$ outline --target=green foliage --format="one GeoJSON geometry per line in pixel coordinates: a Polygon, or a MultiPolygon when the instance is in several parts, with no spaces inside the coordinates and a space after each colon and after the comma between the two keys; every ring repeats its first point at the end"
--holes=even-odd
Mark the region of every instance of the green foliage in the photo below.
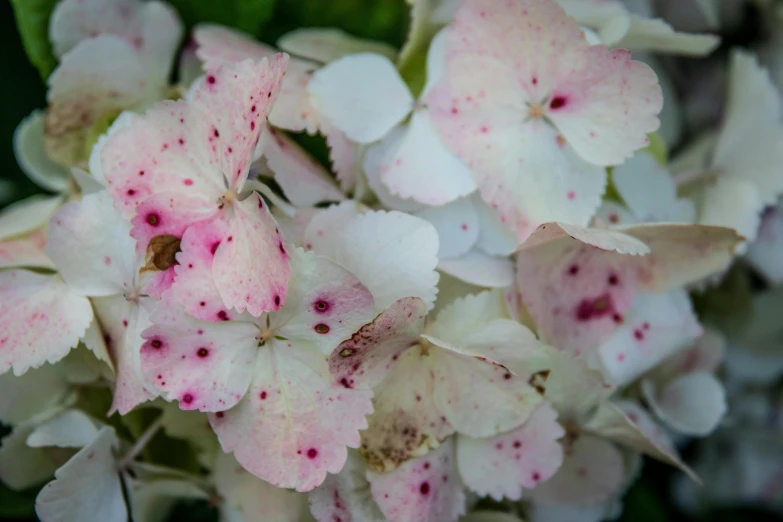
{"type": "Polygon", "coordinates": [[[25,50],[30,61],[38,70],[41,76],[45,80],[57,64],[48,35],[50,17],[57,0],[11,0],[17,24],[25,50]]]}
{"type": "Polygon", "coordinates": [[[404,40],[407,33],[408,15],[408,6],[404,0],[286,0],[277,5],[274,18],[267,31],[262,35],[262,39],[273,44],[279,36],[293,29],[301,27],[337,27],[357,36],[386,42],[399,47],[404,40]]]}
{"type": "Polygon", "coordinates": [[[186,25],[190,27],[198,23],[210,22],[233,27],[252,35],[258,36],[264,23],[270,19],[275,7],[275,0],[168,0],[176,8],[186,25]]]}
{"type": "Polygon", "coordinates": [[[35,499],[40,488],[36,487],[20,492],[12,491],[0,482],[0,520],[11,519],[23,519],[34,516],[34,507],[35,499]]]}

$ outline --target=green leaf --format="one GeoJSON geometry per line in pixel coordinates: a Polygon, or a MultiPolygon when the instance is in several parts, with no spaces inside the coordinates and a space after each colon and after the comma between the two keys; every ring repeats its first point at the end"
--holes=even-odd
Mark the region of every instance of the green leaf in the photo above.
{"type": "Polygon", "coordinates": [[[22,519],[34,516],[34,509],[35,499],[40,488],[36,487],[28,490],[18,492],[10,489],[0,482],[0,520],[9,519],[22,519]]]}
{"type": "Polygon", "coordinates": [[[254,36],[258,36],[265,22],[269,20],[273,13],[276,0],[168,0],[177,9],[185,24],[189,27],[199,23],[209,22],[224,25],[235,28],[254,36]]]}
{"type": "Polygon", "coordinates": [[[639,481],[631,488],[623,499],[624,507],[621,522],[667,522],[672,519],[668,514],[665,505],[665,499],[659,497],[653,489],[643,481],[639,481]]]}
{"type": "Polygon", "coordinates": [[[54,56],[48,33],[50,16],[58,0],[11,0],[14,11],[18,29],[21,36],[24,48],[30,61],[38,70],[44,81],[57,65],[57,60],[54,56]]]}

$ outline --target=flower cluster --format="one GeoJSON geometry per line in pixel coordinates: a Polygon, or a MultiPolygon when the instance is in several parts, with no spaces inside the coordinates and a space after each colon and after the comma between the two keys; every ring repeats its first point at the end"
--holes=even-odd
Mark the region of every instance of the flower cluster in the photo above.
{"type": "Polygon", "coordinates": [[[675,450],[675,438],[708,436],[726,414],[726,391],[716,375],[726,347],[722,334],[701,324],[688,291],[715,286],[740,254],[773,280],[782,279],[783,245],[768,228],[780,229],[780,214],[762,213],[783,194],[781,97],[752,53],[732,50],[725,115],[718,130],[669,164],[658,128],[670,144],[679,138],[664,110],[671,81],[631,55],[630,48],[655,67],[654,53],[706,55],[719,43],[717,37],[677,32],[662,20],[629,9],[619,0],[454,0],[412,2],[410,33],[402,51],[332,29],[298,29],[281,37],[275,49],[229,27],[199,24],[177,58],[184,28],[173,8],[156,0],[60,0],[52,15],[49,36],[59,64],[48,80],[47,108],[22,122],[14,139],[18,161],[29,177],[54,194],[20,201],[0,213],[0,421],[13,427],[0,446],[0,479],[14,490],[41,485],[35,508],[41,521],[159,521],[179,499],[207,499],[226,521],[423,522],[597,520],[615,513],[645,454],[700,480],[675,450]],[[302,147],[301,135],[324,137],[330,161],[323,166],[302,147]]]}

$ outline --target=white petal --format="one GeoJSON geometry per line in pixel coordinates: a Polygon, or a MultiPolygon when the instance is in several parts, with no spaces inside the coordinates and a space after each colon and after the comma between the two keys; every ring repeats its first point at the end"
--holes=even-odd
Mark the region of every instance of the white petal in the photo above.
{"type": "Polygon", "coordinates": [[[569,447],[560,470],[548,481],[538,486],[531,495],[535,502],[546,505],[563,504],[586,506],[602,502],[619,492],[625,478],[623,457],[618,447],[609,441],[586,434],[582,434],[569,447]]]}
{"type": "Polygon", "coordinates": [[[365,53],[344,57],[315,72],[308,86],[314,107],[339,129],[347,134],[349,138],[360,143],[368,143],[379,140],[395,125],[404,119],[411,110],[413,99],[407,87],[390,61],[381,55],[365,53]]]}
{"type": "Polygon", "coordinates": [[[691,223],[695,221],[695,209],[692,202],[686,199],[678,200],[676,192],[677,188],[672,177],[666,169],[660,167],[655,159],[651,154],[644,152],[639,152],[624,163],[614,168],[612,175],[612,179],[617,190],[636,218],[640,221],[670,222],[691,223]]]}
{"type": "Polygon", "coordinates": [[[705,436],[714,431],[727,409],[725,391],[721,383],[711,374],[704,372],[695,372],[679,377],[656,392],[655,385],[647,379],[642,383],[646,399],[660,419],[673,428],[687,435],[705,436]]]}
{"type": "Polygon", "coordinates": [[[261,138],[263,151],[268,167],[275,174],[275,179],[282,189],[287,199],[296,206],[303,207],[308,207],[324,201],[340,201],[345,198],[324,168],[319,164],[305,151],[291,139],[267,126],[261,138]]]}
{"type": "Polygon", "coordinates": [[[490,288],[503,288],[512,284],[514,275],[512,261],[505,257],[498,257],[489,255],[482,251],[473,249],[462,256],[452,259],[444,259],[439,262],[438,268],[448,274],[470,284],[490,288]]]}
{"type": "Polygon", "coordinates": [[[44,227],[52,216],[63,203],[63,198],[59,196],[51,196],[35,195],[22,200],[18,201],[4,208],[0,216],[0,241],[23,235],[44,227]]]}
{"type": "Polygon", "coordinates": [[[390,212],[374,211],[353,218],[342,230],[332,232],[337,234],[332,252],[315,250],[333,259],[353,273],[372,293],[377,311],[384,309],[402,297],[420,297],[431,307],[435,299],[438,276],[435,270],[439,245],[436,229],[431,224],[420,218],[394,211],[390,212]]]}
{"type": "Polygon", "coordinates": [[[80,410],[71,409],[63,412],[37,426],[25,441],[29,447],[48,447],[81,448],[90,444],[98,436],[98,429],[96,423],[80,410]]]}
{"type": "MultiPolygon", "coordinates": [[[[712,52],[720,43],[720,37],[708,34],[692,34],[675,31],[673,27],[661,19],[651,19],[629,13],[627,30],[610,44],[614,47],[628,49],[634,52],[646,51],[662,53],[668,53],[689,56],[705,56],[712,52]]],[[[603,30],[601,34],[603,39],[605,34],[603,30]]]]}
{"type": "Polygon", "coordinates": [[[391,46],[385,43],[373,40],[368,40],[356,37],[336,28],[314,28],[308,27],[296,29],[287,33],[278,39],[277,46],[283,51],[296,56],[323,63],[329,63],[347,55],[366,52],[379,54],[393,60],[397,51],[391,46]]]}
{"type": "Polygon", "coordinates": [[[129,485],[128,492],[133,522],[163,522],[167,520],[175,506],[178,502],[197,500],[208,501],[210,495],[193,483],[185,480],[171,479],[161,479],[135,483],[137,482],[130,480],[125,481],[129,485]]]}
{"type": "Polygon", "coordinates": [[[647,412],[633,402],[626,401],[616,403],[606,402],[601,405],[593,417],[585,426],[586,430],[629,447],[680,469],[699,484],[698,478],[692,470],[680,460],[679,456],[671,441],[661,427],[657,425],[647,412]]]}
{"type": "Polygon", "coordinates": [[[63,466],[55,472],[56,480],[44,486],[36,499],[36,513],[43,522],[68,522],[76,520],[99,520],[107,522],[126,522],[128,515],[114,453],[118,444],[113,428],[104,427],[90,445],[83,448],[63,466]]]}
{"type": "Polygon", "coordinates": [[[770,283],[777,284],[783,282],[783,204],[767,210],[762,214],[756,241],[750,244],[746,258],[770,283]]]}
{"type": "Polygon", "coordinates": [[[407,127],[402,127],[406,130],[395,153],[389,155],[386,162],[381,166],[381,180],[391,193],[404,198],[410,198],[421,203],[431,205],[442,205],[474,191],[477,187],[472,174],[466,165],[446,148],[432,124],[428,112],[424,110],[415,110],[407,127]]]}
{"type": "MultiPolygon", "coordinates": [[[[764,207],[764,201],[758,188],[746,180],[722,177],[714,184],[703,188],[694,198],[698,212],[698,220],[699,224],[729,227],[735,230],[746,240],[751,242],[755,240],[759,227],[761,213],[764,207]]],[[[744,244],[741,249],[745,248],[744,244]]]]}
{"type": "Polygon", "coordinates": [[[136,253],[135,241],[131,236],[131,225],[115,208],[111,198],[106,192],[87,195],[81,201],[65,204],[52,220],[49,230],[49,241],[45,250],[55,263],[69,286],[86,296],[104,296],[127,293],[134,289],[138,271],[144,262],[136,253]]]}
{"type": "Polygon", "coordinates": [[[28,372],[20,376],[15,376],[11,371],[0,376],[0,422],[10,425],[16,425],[38,414],[49,410],[58,405],[69,389],[68,383],[65,377],[63,365],[55,365],[45,364],[39,368],[28,372]]]}
{"type": "Polygon", "coordinates": [[[415,215],[427,220],[435,227],[439,237],[439,245],[438,258],[456,258],[466,253],[472,248],[478,237],[479,231],[478,215],[471,198],[461,198],[442,206],[426,207],[415,215]]]}
{"type": "Polygon", "coordinates": [[[45,480],[50,479],[57,467],[45,452],[38,448],[31,448],[26,444],[26,440],[35,427],[36,421],[29,421],[15,427],[10,434],[3,438],[0,447],[0,480],[12,489],[20,491],[35,486],[39,486],[45,480]]]}
{"type": "Polygon", "coordinates": [[[369,186],[384,206],[394,210],[405,212],[414,212],[422,209],[423,205],[412,199],[405,199],[393,194],[381,179],[384,168],[388,168],[407,133],[408,126],[400,125],[390,130],[382,140],[368,147],[363,159],[362,166],[369,186]]]}
{"type": "Polygon", "coordinates": [[[513,252],[517,245],[516,237],[505,223],[503,223],[497,210],[493,209],[488,205],[477,194],[471,196],[478,215],[480,231],[476,246],[486,253],[495,256],[506,256],[513,252]]]}
{"type": "Polygon", "coordinates": [[[70,182],[67,170],[54,162],[49,158],[44,148],[44,136],[45,116],[43,112],[34,111],[18,125],[14,134],[14,153],[21,168],[30,179],[43,188],[56,192],[65,192],[69,187],[70,182]]]}

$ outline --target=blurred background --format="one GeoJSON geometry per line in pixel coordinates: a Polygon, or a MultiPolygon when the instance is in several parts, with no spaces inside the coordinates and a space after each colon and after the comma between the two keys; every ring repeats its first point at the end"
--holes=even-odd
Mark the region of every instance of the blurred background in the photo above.
{"type": "MultiPolygon", "coordinates": [[[[200,0],[172,0],[189,27],[203,20],[237,26],[268,43],[274,43],[280,35],[296,27],[317,26],[339,27],[355,35],[385,41],[398,47],[404,42],[408,23],[408,5],[401,0],[254,0],[264,7],[253,17],[248,17],[239,9],[230,9],[231,2],[200,0]]],[[[722,46],[707,60],[665,58],[663,64],[670,73],[678,96],[684,107],[684,133],[675,142],[682,143],[702,129],[719,121],[724,93],[724,76],[727,51],[733,46],[757,47],[773,40],[778,31],[778,22],[767,18],[775,2],[747,2],[726,0],[720,9],[722,46]]],[[[621,521],[636,522],[699,521],[726,522],[783,520],[774,505],[781,506],[779,490],[783,489],[783,478],[767,502],[757,500],[725,502],[682,481],[681,473],[646,458],[642,475],[626,496],[621,521]],[[681,508],[698,503],[700,507],[687,514],[681,508]]],[[[14,158],[12,139],[17,124],[34,109],[45,107],[46,87],[37,69],[28,61],[16,23],[12,4],[30,1],[45,6],[54,4],[54,0],[13,0],[0,2],[0,43],[3,77],[0,83],[0,208],[42,190],[23,175],[14,158]]],[[[719,323],[729,316],[735,319],[750,307],[751,296],[765,287],[752,273],[740,267],[741,275],[730,275],[720,287],[698,297],[701,312],[719,323]]],[[[733,425],[712,435],[712,440],[687,442],[681,449],[685,461],[690,462],[706,451],[716,453],[718,459],[741,459],[734,473],[743,473],[742,459],[732,445],[732,433],[742,435],[743,425],[737,425],[733,425]]],[[[0,521],[36,521],[33,507],[38,488],[25,492],[12,492],[0,484],[0,521]]],[[[217,512],[205,503],[188,503],[180,505],[171,516],[170,521],[217,521],[217,512]]],[[[782,431],[774,429],[772,444],[767,448],[762,440],[757,448],[763,461],[767,451],[770,462],[783,468],[783,459],[777,448],[782,431]]],[[[780,377],[776,374],[763,391],[776,406],[780,394],[780,377]]],[[[664,14],[681,9],[685,0],[661,1],[657,9],[664,14]]],[[[306,145],[317,157],[324,158],[320,144],[311,139],[306,145]]],[[[0,438],[8,431],[0,424],[0,438]]],[[[744,403],[734,403],[734,408],[745,408],[744,403]]],[[[773,342],[783,343],[778,336],[773,342]]]]}

